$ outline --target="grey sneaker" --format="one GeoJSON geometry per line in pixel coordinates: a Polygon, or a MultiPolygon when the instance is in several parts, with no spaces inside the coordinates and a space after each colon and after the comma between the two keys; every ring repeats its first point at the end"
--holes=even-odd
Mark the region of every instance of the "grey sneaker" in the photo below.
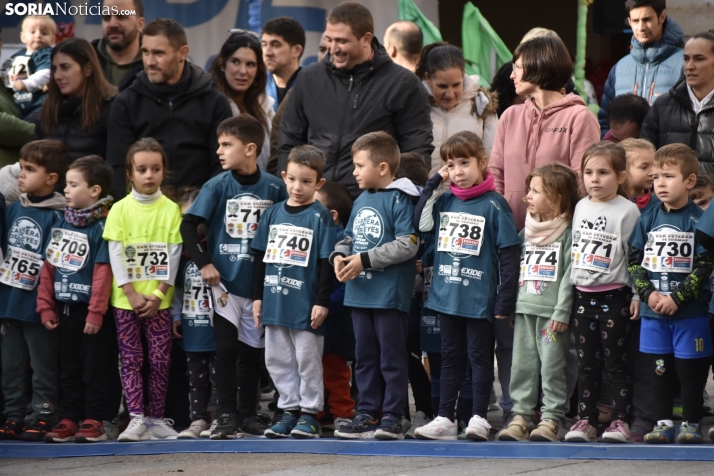
{"type": "Polygon", "coordinates": [[[150,434],[152,440],[165,439],[177,439],[178,433],[173,429],[172,425],[174,424],[173,420],[166,418],[160,419],[148,418],[147,425],[149,434],[150,434]]]}
{"type": "Polygon", "coordinates": [[[107,421],[103,421],[103,423],[107,440],[117,440],[119,434],[119,430],[117,425],[113,422],[107,421]]]}
{"type": "Polygon", "coordinates": [[[192,439],[199,438],[202,432],[209,429],[209,424],[202,419],[192,421],[189,427],[178,434],[177,439],[192,439]]]}

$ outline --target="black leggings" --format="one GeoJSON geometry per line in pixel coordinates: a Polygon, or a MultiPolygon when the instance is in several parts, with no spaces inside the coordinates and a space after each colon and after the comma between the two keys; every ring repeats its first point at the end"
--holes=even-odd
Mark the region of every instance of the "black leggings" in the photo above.
{"type": "MultiPolygon", "coordinates": [[[[408,363],[408,376],[412,391],[415,403],[416,411],[421,411],[429,418],[433,418],[433,414],[431,404],[431,387],[428,376],[422,363],[421,354],[420,333],[417,331],[408,333],[407,341],[408,363]]],[[[406,417],[410,416],[408,401],[405,413],[406,417]]]]}
{"type": "Polygon", "coordinates": [[[263,354],[263,349],[253,347],[238,340],[238,328],[219,314],[214,313],[214,327],[217,345],[215,362],[218,414],[226,413],[235,414],[237,405],[235,392],[239,391],[238,418],[240,422],[247,417],[256,415],[257,395],[261,370],[261,361],[263,354]],[[240,358],[238,364],[236,373],[236,362],[240,358]]]}
{"type": "Polygon", "coordinates": [[[672,354],[650,354],[650,370],[652,377],[651,387],[654,398],[654,407],[656,420],[662,420],[671,419],[674,396],[677,378],[681,386],[682,410],[683,420],[689,422],[698,424],[703,417],[703,391],[708,374],[710,361],[709,357],[697,359],[685,359],[677,358],[672,354]],[[676,373],[672,371],[676,368],[676,373]]]}
{"type": "Polygon", "coordinates": [[[620,289],[606,292],[588,293],[577,290],[574,306],[575,310],[573,325],[579,354],[578,388],[580,399],[580,417],[589,421],[591,425],[597,427],[598,423],[598,410],[597,405],[602,382],[603,368],[610,377],[613,409],[612,419],[630,422],[632,410],[632,381],[628,362],[630,323],[629,316],[630,295],[628,290],[620,289]]]}

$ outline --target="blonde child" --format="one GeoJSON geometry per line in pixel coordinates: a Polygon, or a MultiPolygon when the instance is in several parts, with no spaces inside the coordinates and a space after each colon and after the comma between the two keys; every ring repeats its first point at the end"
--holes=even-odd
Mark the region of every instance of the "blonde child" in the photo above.
{"type": "Polygon", "coordinates": [[[570,283],[572,234],[571,225],[574,210],[578,200],[577,174],[571,169],[561,164],[555,163],[534,169],[526,179],[526,200],[528,204],[524,230],[519,233],[521,244],[521,261],[518,299],[516,304],[514,354],[510,390],[515,415],[507,427],[498,434],[497,439],[503,441],[527,441],[539,396],[538,387],[539,375],[542,379],[543,397],[542,415],[539,426],[529,434],[532,441],[559,441],[559,426],[566,421],[565,410],[568,397],[565,375],[566,357],[569,346],[569,325],[574,293],[570,283]]]}
{"type": "Polygon", "coordinates": [[[110,262],[114,278],[111,300],[115,315],[121,360],[121,376],[131,420],[127,428],[119,437],[118,441],[136,441],[165,438],[176,438],[177,434],[163,417],[168,382],[172,333],[172,324],[169,309],[174,290],[174,283],[179,267],[182,239],[179,231],[181,216],[179,206],[164,196],[159,188],[167,172],[167,160],[163,149],[156,139],[144,138],[131,145],[127,154],[126,167],[127,180],[132,186],[130,194],[115,204],[108,215],[103,238],[109,241],[110,262]],[[143,355],[141,333],[146,337],[150,362],[148,412],[144,407],[142,373],[143,355]]]}
{"type": "Polygon", "coordinates": [[[627,161],[627,176],[628,196],[638,207],[642,214],[660,205],[661,201],[657,197],[652,191],[653,180],[652,175],[652,165],[654,158],[655,149],[651,142],[643,139],[632,138],[628,138],[618,144],[625,149],[627,161]]]}
{"type": "Polygon", "coordinates": [[[2,69],[2,74],[4,86],[9,89],[13,89],[13,98],[23,118],[40,108],[46,96],[45,89],[50,80],[51,72],[51,51],[54,44],[57,27],[55,21],[49,16],[38,16],[32,15],[24,18],[22,22],[20,38],[26,48],[18,52],[5,62],[2,69]]]}
{"type": "Polygon", "coordinates": [[[438,313],[441,326],[442,355],[440,400],[438,416],[431,422],[415,431],[415,437],[422,439],[457,439],[458,425],[454,417],[454,409],[465,370],[465,351],[472,370],[473,406],[465,437],[475,441],[487,441],[490,427],[486,419],[494,374],[493,318],[504,319],[512,314],[516,297],[519,243],[512,213],[508,203],[495,190],[493,177],[487,170],[488,160],[483,142],[474,132],[463,131],[453,135],[442,145],[440,153],[446,165],[430,179],[423,191],[415,212],[415,222],[422,233],[433,233],[437,243],[433,266],[434,274],[431,290],[425,306],[438,313]],[[448,178],[451,182],[449,192],[439,185],[448,178]]]}
{"type": "Polygon", "coordinates": [[[571,283],[576,287],[573,324],[579,356],[578,388],[580,402],[579,409],[580,419],[565,436],[566,441],[577,442],[597,441],[598,410],[597,402],[602,382],[603,366],[610,378],[613,398],[612,422],[603,435],[603,440],[609,442],[632,442],[629,426],[631,413],[632,387],[628,359],[630,320],[639,319],[639,297],[633,299],[627,265],[628,241],[639,216],[638,207],[628,199],[626,186],[627,162],[625,149],[613,143],[601,142],[589,148],[584,155],[581,167],[584,187],[588,195],[578,203],[575,210],[573,224],[571,283]]]}

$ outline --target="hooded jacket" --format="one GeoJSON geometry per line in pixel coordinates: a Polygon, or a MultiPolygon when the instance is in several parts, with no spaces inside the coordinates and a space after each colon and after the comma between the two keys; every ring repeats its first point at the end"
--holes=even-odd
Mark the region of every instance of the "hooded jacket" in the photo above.
{"type": "Polygon", "coordinates": [[[425,163],[429,162],[433,147],[432,126],[426,92],[415,74],[392,62],[383,46],[374,38],[372,42],[373,58],[349,70],[335,68],[329,53],[321,63],[314,63],[302,69],[290,94],[280,126],[278,153],[278,171],[285,171],[289,151],[297,145],[310,144],[322,150],[326,154],[325,179],[344,184],[355,199],[360,193],[352,173],[351,147],[356,139],[369,132],[385,131],[395,138],[401,152],[416,152],[424,157],[425,163]]]}
{"type": "Polygon", "coordinates": [[[201,187],[207,180],[222,170],[216,153],[218,146],[216,131],[219,123],[233,115],[227,98],[215,88],[211,77],[196,65],[186,62],[185,66],[191,69],[189,86],[172,101],[168,101],[149,80],[144,70],[140,72],[132,85],[117,96],[109,114],[107,143],[111,144],[107,152],[107,163],[114,168],[113,185],[117,201],[126,195],[125,163],[127,150],[139,138],[152,137],[159,141],[166,152],[170,174],[163,182],[164,185],[189,186],[201,187]]]}
{"type": "Polygon", "coordinates": [[[512,209],[517,230],[523,230],[527,207],[523,200],[525,196],[525,179],[533,169],[557,161],[572,168],[580,175],[580,165],[584,152],[595,143],[599,141],[600,131],[597,120],[580,96],[570,93],[539,111],[533,98],[529,97],[524,104],[511,106],[500,118],[489,163],[489,171],[494,175],[496,191],[503,195],[512,209]]]}
{"type": "Polygon", "coordinates": [[[441,108],[435,101],[429,87],[425,83],[431,106],[431,117],[433,125],[434,149],[431,158],[431,169],[430,176],[437,172],[443,165],[440,155],[440,147],[451,135],[463,131],[470,131],[475,133],[483,140],[487,155],[490,156],[498,122],[496,93],[492,93],[479,86],[479,75],[465,76],[463,93],[456,105],[448,111],[441,108]]]}
{"type": "Polygon", "coordinates": [[[682,75],[684,36],[681,27],[671,18],[667,16],[664,23],[662,37],[658,40],[649,44],[641,44],[633,35],[631,41],[630,54],[621,59],[611,70],[605,85],[598,117],[601,128],[602,138],[609,130],[607,119],[607,113],[610,101],[616,96],[628,93],[632,93],[647,99],[650,105],[661,95],[666,94],[678,81],[682,75]]]}
{"type": "Polygon", "coordinates": [[[686,82],[683,78],[671,90],[656,101],[645,118],[640,131],[640,137],[646,139],[654,144],[656,148],[675,143],[683,143],[695,150],[700,164],[704,164],[704,170],[710,173],[714,173],[714,98],[710,99],[702,108],[700,112],[695,115],[686,82]]]}

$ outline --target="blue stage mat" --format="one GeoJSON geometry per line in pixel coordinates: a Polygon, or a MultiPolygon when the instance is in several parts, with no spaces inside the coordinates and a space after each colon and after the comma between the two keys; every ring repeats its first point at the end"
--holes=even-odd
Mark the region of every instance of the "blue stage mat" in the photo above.
{"type": "Polygon", "coordinates": [[[413,440],[389,442],[363,441],[348,441],[324,438],[315,440],[289,440],[245,439],[222,441],[199,440],[150,441],[139,443],[106,442],[90,444],[77,444],[73,443],[57,444],[14,442],[0,442],[0,458],[59,458],[74,457],[142,455],[181,453],[292,453],[369,456],[478,458],[511,459],[562,459],[714,461],[714,445],[651,445],[637,444],[619,445],[599,444],[487,442],[483,443],[419,441],[413,440]]]}

